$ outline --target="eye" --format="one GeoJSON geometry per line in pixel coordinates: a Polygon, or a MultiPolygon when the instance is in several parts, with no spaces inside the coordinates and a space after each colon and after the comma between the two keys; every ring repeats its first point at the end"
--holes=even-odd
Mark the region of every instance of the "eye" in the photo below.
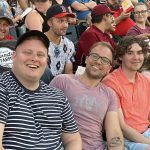
{"type": "Polygon", "coordinates": [[[127,51],[128,56],[129,55],[132,55],[134,53],[130,51],[127,51]]]}
{"type": "Polygon", "coordinates": [[[143,51],[138,51],[139,56],[140,55],[143,54],[143,51]]]}
{"type": "Polygon", "coordinates": [[[36,55],[40,58],[46,57],[45,56],[45,54],[43,53],[39,53],[36,55]]]}
{"type": "Polygon", "coordinates": [[[101,57],[101,61],[102,60],[104,64],[109,64],[111,62],[107,59],[109,58],[103,57],[101,57]]]}
{"type": "Polygon", "coordinates": [[[33,53],[30,51],[25,50],[24,52],[23,50],[23,54],[27,55],[28,56],[29,56],[33,53]]]}

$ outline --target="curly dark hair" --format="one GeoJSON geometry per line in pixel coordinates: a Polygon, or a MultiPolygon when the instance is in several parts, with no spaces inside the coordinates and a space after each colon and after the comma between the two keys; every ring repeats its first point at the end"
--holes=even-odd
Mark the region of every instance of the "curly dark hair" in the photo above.
{"type": "Polygon", "coordinates": [[[142,49],[144,56],[145,60],[147,58],[148,48],[148,42],[146,42],[143,38],[139,38],[134,36],[127,36],[123,38],[119,41],[119,42],[116,48],[116,52],[115,59],[120,63],[121,63],[120,58],[127,53],[127,51],[131,49],[132,44],[136,43],[140,44],[139,45],[142,49]]]}

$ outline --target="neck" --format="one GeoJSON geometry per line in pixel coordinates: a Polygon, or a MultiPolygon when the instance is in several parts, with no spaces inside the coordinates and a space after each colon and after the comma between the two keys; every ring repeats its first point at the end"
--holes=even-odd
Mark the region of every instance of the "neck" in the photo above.
{"type": "Polygon", "coordinates": [[[146,27],[145,23],[136,23],[137,26],[142,29],[145,29],[146,27]]]}
{"type": "Polygon", "coordinates": [[[103,23],[94,23],[94,25],[104,33],[106,31],[105,28],[106,25],[103,25],[103,23]]]}
{"type": "Polygon", "coordinates": [[[80,76],[80,81],[84,83],[86,85],[92,87],[97,87],[101,80],[102,79],[94,79],[89,77],[86,73],[87,72],[83,72],[85,73],[80,76]]]}
{"type": "Polygon", "coordinates": [[[136,79],[136,75],[137,71],[129,71],[122,68],[122,70],[123,72],[130,82],[134,83],[136,79]]]}
{"type": "Polygon", "coordinates": [[[38,81],[32,80],[34,81],[30,80],[27,80],[21,77],[16,73],[15,72],[12,68],[12,71],[19,82],[27,89],[31,91],[35,91],[39,86],[39,81],[38,81]]]}
{"type": "Polygon", "coordinates": [[[60,44],[61,36],[57,36],[56,33],[55,35],[53,31],[49,30],[49,31],[45,33],[49,40],[55,44],[58,45],[60,44]]]}

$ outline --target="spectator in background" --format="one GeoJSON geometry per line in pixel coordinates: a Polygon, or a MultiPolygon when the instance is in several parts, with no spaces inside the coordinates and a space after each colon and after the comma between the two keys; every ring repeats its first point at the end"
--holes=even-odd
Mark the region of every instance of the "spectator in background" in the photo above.
{"type": "Polygon", "coordinates": [[[58,88],[62,90],[68,98],[69,101],[74,113],[75,117],[83,142],[83,150],[103,150],[107,149],[112,150],[123,150],[123,138],[121,130],[119,124],[117,113],[117,98],[114,92],[108,87],[101,83],[101,81],[106,74],[110,71],[112,62],[112,52],[113,50],[109,43],[103,42],[97,42],[92,46],[86,59],[86,69],[82,75],[59,75],[51,81],[50,85],[58,88]],[[103,129],[106,131],[106,136],[107,142],[104,141],[102,133],[103,129]]]}
{"type": "Polygon", "coordinates": [[[13,23],[11,19],[5,16],[0,16],[0,41],[7,40],[13,40],[14,39],[13,36],[9,34],[9,29],[12,25],[13,27],[13,23]]]}
{"type": "Polygon", "coordinates": [[[69,2],[69,4],[73,10],[73,12],[75,12],[77,16],[77,19],[80,20],[86,20],[86,17],[88,13],[90,13],[93,8],[97,5],[95,1],[89,0],[68,0],[69,2]]]}
{"type": "Polygon", "coordinates": [[[0,80],[0,150],[8,149],[39,150],[52,150],[56,149],[61,150],[82,150],[82,145],[80,136],[78,130],[77,126],[74,119],[73,114],[67,99],[64,95],[64,93],[56,88],[50,87],[41,81],[39,81],[47,65],[48,49],[49,45],[49,41],[43,33],[39,31],[32,30],[24,34],[18,39],[15,50],[12,57],[13,65],[11,70],[3,74],[0,80]]]}
{"type": "Polygon", "coordinates": [[[49,27],[47,23],[46,17],[46,13],[48,9],[51,5],[52,4],[51,0],[33,0],[35,6],[35,10],[31,11],[26,17],[25,22],[26,28],[30,30],[38,30],[44,32],[48,31],[49,29],[49,27]]]}
{"type": "Polygon", "coordinates": [[[112,88],[117,94],[118,98],[119,109],[118,112],[121,128],[126,139],[125,140],[125,145],[128,150],[149,150],[150,148],[150,127],[149,129],[150,121],[150,80],[146,76],[141,73],[139,73],[139,70],[142,66],[147,56],[147,43],[142,39],[133,36],[129,37],[126,37],[121,40],[120,41],[116,49],[116,58],[119,62],[120,63],[120,67],[119,68],[115,70],[104,78],[103,82],[108,86],[112,88]]]}
{"type": "Polygon", "coordinates": [[[150,43],[149,38],[150,40],[150,25],[148,20],[147,19],[149,15],[148,13],[148,9],[146,5],[147,4],[141,3],[139,3],[135,5],[134,10],[134,14],[135,22],[136,24],[128,30],[127,35],[128,36],[137,36],[137,37],[146,39],[148,42],[149,43],[150,43]]]}
{"type": "Polygon", "coordinates": [[[46,16],[48,21],[49,28],[50,27],[48,32],[45,33],[48,38],[50,42],[49,52],[48,53],[50,57],[50,68],[53,76],[55,76],[62,73],[73,73],[73,68],[74,56],[75,50],[73,42],[71,41],[67,38],[65,36],[68,26],[68,17],[73,17],[74,19],[75,15],[72,13],[68,13],[67,9],[62,5],[57,4],[52,6],[48,9],[46,16]]]}
{"type": "Polygon", "coordinates": [[[123,10],[118,0],[107,0],[107,5],[111,10],[112,12],[113,10],[113,15],[115,18],[116,28],[115,32],[112,32],[112,34],[118,36],[118,37],[121,36],[119,37],[125,36],[128,30],[134,25],[135,25],[134,21],[130,18],[131,13],[129,11],[128,13],[124,12],[123,11],[123,10]]]}
{"type": "Polygon", "coordinates": [[[80,65],[84,66],[85,65],[84,61],[89,52],[89,48],[95,43],[99,41],[104,41],[110,43],[113,48],[115,47],[115,43],[107,33],[104,32],[108,31],[112,26],[112,16],[111,11],[107,6],[103,4],[98,4],[100,5],[95,6],[92,11],[91,14],[92,22],[92,26],[84,32],[82,34],[79,39],[77,48],[75,64],[75,70],[78,68],[76,67],[80,65]]]}

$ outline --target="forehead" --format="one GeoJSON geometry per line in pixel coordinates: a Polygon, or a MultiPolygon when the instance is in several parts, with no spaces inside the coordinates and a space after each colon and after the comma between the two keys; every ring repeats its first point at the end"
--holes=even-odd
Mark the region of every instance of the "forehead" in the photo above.
{"type": "Polygon", "coordinates": [[[28,39],[24,41],[19,45],[18,44],[17,50],[18,48],[21,49],[19,48],[23,49],[21,48],[28,49],[38,50],[45,51],[46,50],[47,52],[47,49],[42,41],[38,39],[28,39]]]}
{"type": "Polygon", "coordinates": [[[5,19],[0,19],[0,23],[3,23],[8,25],[9,27],[9,22],[5,19]]]}
{"type": "Polygon", "coordinates": [[[144,5],[139,5],[135,7],[134,10],[135,11],[147,10],[147,7],[144,5]]]}
{"type": "Polygon", "coordinates": [[[52,17],[52,20],[56,21],[63,20],[67,20],[68,18],[68,16],[65,16],[60,18],[52,17]]]}
{"type": "Polygon", "coordinates": [[[137,52],[142,50],[142,47],[137,43],[133,43],[130,47],[129,45],[130,49],[127,51],[132,51],[137,52]]]}
{"type": "Polygon", "coordinates": [[[112,54],[111,50],[107,47],[105,46],[99,45],[95,47],[91,50],[91,53],[96,53],[100,55],[101,56],[106,57],[112,59],[112,54]]]}

